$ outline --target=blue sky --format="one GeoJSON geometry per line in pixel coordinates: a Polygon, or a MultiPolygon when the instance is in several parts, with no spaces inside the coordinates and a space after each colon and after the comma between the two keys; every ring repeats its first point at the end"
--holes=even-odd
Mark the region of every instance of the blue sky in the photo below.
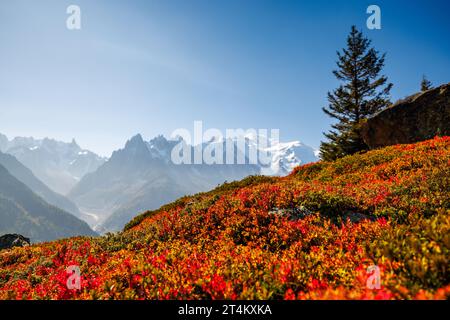
{"type": "Polygon", "coordinates": [[[376,49],[387,53],[385,73],[394,84],[392,95],[394,101],[417,91],[423,73],[436,85],[450,81],[450,20],[447,15],[450,9],[449,1],[351,1],[183,0],[140,1],[136,0],[2,0],[0,4],[0,132],[10,136],[50,137],[68,141],[75,137],[81,146],[107,156],[134,134],[141,133],[148,139],[158,134],[168,135],[177,128],[193,129],[193,120],[203,120],[205,128],[279,128],[282,140],[300,140],[314,147],[319,146],[323,131],[328,131],[331,121],[320,109],[327,104],[326,93],[338,85],[331,72],[335,68],[336,51],[345,45],[345,39],[353,23],[371,38],[376,49]],[[66,27],[66,7],[71,4],[79,5],[82,12],[82,30],[70,32],[66,27]],[[366,8],[371,4],[379,5],[382,12],[382,30],[368,30],[365,25],[367,17],[366,8]]]}

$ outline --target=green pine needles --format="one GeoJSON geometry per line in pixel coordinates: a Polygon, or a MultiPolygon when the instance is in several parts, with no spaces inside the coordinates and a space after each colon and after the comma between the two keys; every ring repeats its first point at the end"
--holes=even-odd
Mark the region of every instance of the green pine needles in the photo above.
{"type": "Polygon", "coordinates": [[[347,39],[347,47],[338,52],[337,70],[332,71],[334,75],[342,84],[332,92],[328,93],[329,106],[322,109],[326,114],[337,120],[332,126],[333,130],[324,134],[328,141],[322,143],[320,149],[321,158],[327,162],[354,153],[367,150],[368,147],[361,137],[361,125],[364,120],[384,109],[390,104],[390,91],[393,86],[384,75],[380,75],[385,61],[385,54],[380,55],[378,51],[371,47],[371,40],[368,39],[352,25],[351,31],[347,39]]]}

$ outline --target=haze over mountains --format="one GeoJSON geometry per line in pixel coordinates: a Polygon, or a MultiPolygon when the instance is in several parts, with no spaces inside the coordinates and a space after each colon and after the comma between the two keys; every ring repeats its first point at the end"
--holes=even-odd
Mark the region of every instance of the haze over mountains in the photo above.
{"type": "Polygon", "coordinates": [[[74,139],[71,143],[67,143],[46,138],[41,140],[30,137],[17,137],[9,141],[6,136],[0,134],[0,151],[14,156],[23,164],[27,167],[43,182],[54,191],[64,195],[68,193],[83,176],[88,173],[94,171],[107,160],[90,151],[81,149],[74,139]]]}
{"type": "Polygon", "coordinates": [[[85,221],[95,230],[100,232],[121,230],[127,222],[143,211],[155,209],[182,196],[209,190],[226,181],[239,180],[247,176],[259,174],[270,175],[287,175],[296,165],[317,161],[315,150],[297,141],[285,143],[276,143],[266,148],[258,148],[257,137],[246,137],[244,149],[234,141],[211,141],[202,145],[188,146],[192,156],[197,148],[206,148],[215,144],[223,144],[223,151],[227,142],[233,146],[235,160],[241,155],[246,159],[244,164],[205,164],[186,164],[176,165],[171,160],[171,150],[183,140],[169,140],[161,136],[145,142],[141,135],[137,135],[128,140],[123,148],[114,152],[110,159],[102,158],[90,151],[81,149],[74,141],[67,143],[49,139],[37,140],[33,138],[15,138],[11,140],[0,134],[0,150],[9,154],[0,154],[0,165],[4,165],[11,174],[50,204],[62,208],[85,221]],[[252,151],[269,152],[269,163],[265,165],[250,163],[247,156],[252,151]]]}
{"type": "Polygon", "coordinates": [[[0,164],[0,234],[9,233],[18,233],[23,234],[30,238],[32,242],[48,241],[66,237],[82,235],[95,236],[95,232],[91,230],[87,223],[60,209],[47,203],[23,183],[18,180],[12,175],[0,164]]]}
{"type": "Polygon", "coordinates": [[[76,216],[81,218],[81,214],[77,206],[67,198],[53,191],[33,174],[30,170],[17,160],[14,156],[0,152],[0,164],[12,175],[18,180],[23,183],[39,196],[44,199],[48,203],[76,216]]]}

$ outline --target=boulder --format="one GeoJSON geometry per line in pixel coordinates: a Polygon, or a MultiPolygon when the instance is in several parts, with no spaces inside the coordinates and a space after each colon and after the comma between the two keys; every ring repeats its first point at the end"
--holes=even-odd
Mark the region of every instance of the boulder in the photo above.
{"type": "Polygon", "coordinates": [[[286,217],[291,220],[296,220],[304,218],[310,215],[314,214],[314,212],[303,206],[299,206],[299,207],[283,209],[279,208],[273,208],[273,209],[269,211],[269,214],[277,215],[282,217],[286,217]]]}
{"type": "Polygon", "coordinates": [[[372,149],[397,144],[407,144],[430,139],[436,136],[450,136],[450,83],[419,93],[399,101],[366,121],[362,127],[362,136],[367,145],[372,149]]]}
{"type": "Polygon", "coordinates": [[[14,247],[21,247],[30,245],[30,239],[18,234],[5,234],[7,235],[0,236],[0,250],[4,249],[8,249],[14,247]]]}

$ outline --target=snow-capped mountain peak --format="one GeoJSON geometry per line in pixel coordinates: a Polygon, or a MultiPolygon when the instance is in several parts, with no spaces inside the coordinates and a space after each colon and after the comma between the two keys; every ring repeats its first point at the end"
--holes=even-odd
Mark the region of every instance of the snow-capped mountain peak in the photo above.
{"type": "Polygon", "coordinates": [[[13,155],[22,163],[30,169],[38,178],[55,191],[61,194],[65,194],[86,174],[94,171],[107,160],[90,151],[81,148],[74,139],[69,143],[63,142],[48,138],[40,139],[35,139],[31,137],[16,137],[10,140],[4,135],[0,135],[1,139],[0,151],[13,155]]]}
{"type": "Polygon", "coordinates": [[[279,142],[274,139],[263,137],[265,136],[247,137],[247,143],[250,148],[257,148],[258,153],[267,155],[270,160],[270,164],[261,164],[261,174],[266,175],[274,175],[281,176],[289,174],[296,166],[308,163],[318,161],[318,159],[313,148],[306,145],[299,141],[283,142],[279,142]],[[266,143],[262,143],[259,141],[266,141],[266,143]]]}

